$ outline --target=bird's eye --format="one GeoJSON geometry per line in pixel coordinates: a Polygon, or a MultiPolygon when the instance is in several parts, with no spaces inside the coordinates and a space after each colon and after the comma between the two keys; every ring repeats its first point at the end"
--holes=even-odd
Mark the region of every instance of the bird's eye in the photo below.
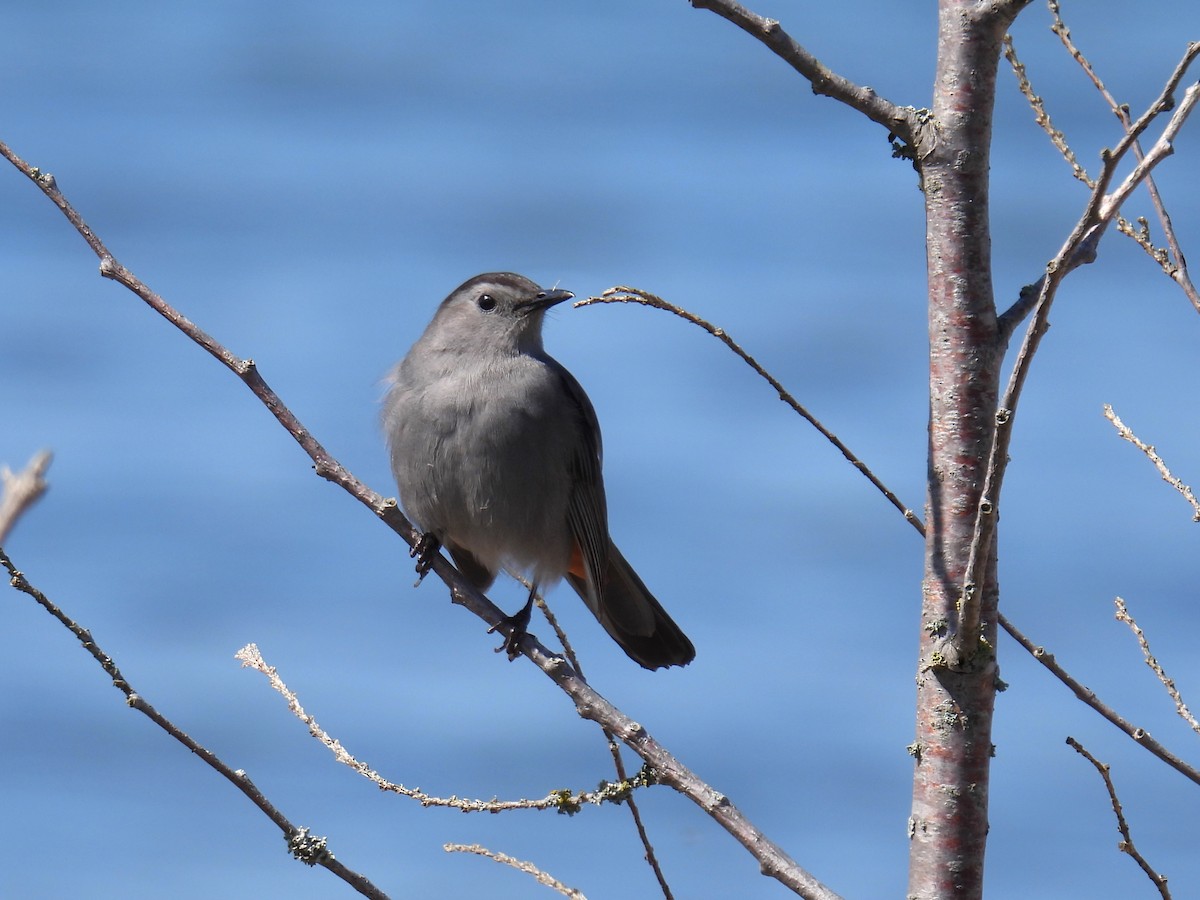
{"type": "Polygon", "coordinates": [[[495,309],[497,305],[495,298],[488,294],[481,294],[477,302],[480,309],[486,312],[489,312],[495,309]]]}

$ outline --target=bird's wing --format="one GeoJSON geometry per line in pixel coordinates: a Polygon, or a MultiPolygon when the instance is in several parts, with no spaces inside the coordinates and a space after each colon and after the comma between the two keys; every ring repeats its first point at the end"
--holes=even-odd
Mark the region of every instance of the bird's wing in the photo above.
{"type": "Polygon", "coordinates": [[[576,443],[578,449],[569,462],[572,486],[568,507],[568,524],[579,548],[584,571],[573,573],[584,576],[587,588],[584,598],[594,613],[598,613],[603,592],[610,542],[607,524],[606,501],[602,475],[602,442],[597,418],[591,403],[583,389],[572,375],[554,359],[548,359],[551,368],[558,376],[578,413],[577,424],[581,437],[576,443]]]}

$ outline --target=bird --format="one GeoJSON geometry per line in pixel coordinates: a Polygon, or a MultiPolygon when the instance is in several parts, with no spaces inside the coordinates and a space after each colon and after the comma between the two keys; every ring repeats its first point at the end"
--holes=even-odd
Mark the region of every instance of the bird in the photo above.
{"type": "Polygon", "coordinates": [[[508,271],[478,275],[465,281],[442,301],[427,328],[390,374],[380,413],[401,506],[424,536],[415,549],[419,573],[444,546],[460,573],[481,592],[489,588],[502,568],[525,574],[531,586],[524,609],[504,620],[509,636],[501,647],[514,660],[528,624],[535,594],[565,579],[612,638],[631,659],[650,670],[687,664],[695,658],[695,647],[648,589],[610,538],[602,470],[602,439],[594,407],[576,378],[544,350],[542,332],[546,310],[575,296],[564,289],[545,290],[528,278],[508,271]]]}

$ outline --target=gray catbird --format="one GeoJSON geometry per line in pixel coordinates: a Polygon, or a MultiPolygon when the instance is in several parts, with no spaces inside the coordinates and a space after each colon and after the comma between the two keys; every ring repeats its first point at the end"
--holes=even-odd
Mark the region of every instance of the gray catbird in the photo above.
{"type": "Polygon", "coordinates": [[[601,437],[594,409],[578,381],[543,349],[542,327],[545,310],[574,296],[565,290],[544,290],[528,279],[512,273],[491,273],[469,279],[444,299],[424,333],[393,372],[382,414],[402,506],[427,537],[423,553],[436,553],[439,544],[447,549],[461,573],[480,590],[488,589],[503,566],[529,573],[534,588],[523,610],[507,620],[512,630],[504,646],[512,656],[528,622],[534,592],[565,577],[611,636],[634,661],[649,669],[689,663],[695,656],[693,645],[648,590],[609,538],[601,464],[601,437]]]}

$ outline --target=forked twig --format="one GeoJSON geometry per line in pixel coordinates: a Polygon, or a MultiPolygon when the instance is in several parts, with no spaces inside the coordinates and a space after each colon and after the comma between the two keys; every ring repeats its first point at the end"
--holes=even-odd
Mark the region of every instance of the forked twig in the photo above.
{"type": "MultiPolygon", "coordinates": [[[[1196,309],[1200,312],[1200,295],[1192,281],[1170,217],[1153,178],[1148,176],[1144,182],[1167,242],[1166,250],[1155,247],[1150,239],[1148,226],[1144,218],[1138,218],[1139,228],[1135,230],[1125,218],[1118,217],[1117,228],[1140,245],[1160,266],[1167,275],[1177,282],[1196,309]]],[[[1054,19],[1051,29],[1060,39],[1066,48],[1104,99],[1127,133],[1132,129],[1128,105],[1118,103],[1108,90],[1090,62],[1074,42],[1069,29],[1061,17],[1060,4],[1055,0],[1047,0],[1054,19]]],[[[1134,141],[1133,152],[1139,161],[1145,158],[1139,141],[1134,141]]],[[[1192,43],[1187,53],[1200,52],[1200,43],[1192,43]]]]}
{"type": "Polygon", "coordinates": [[[1087,759],[1102,777],[1114,812],[1122,839],[1118,844],[1118,850],[1131,856],[1155,886],[1164,900],[1172,900],[1167,887],[1167,877],[1157,873],[1144,858],[1135,846],[1111,777],[1109,766],[1101,762],[1072,737],[1067,737],[1066,743],[1087,759]]]}

